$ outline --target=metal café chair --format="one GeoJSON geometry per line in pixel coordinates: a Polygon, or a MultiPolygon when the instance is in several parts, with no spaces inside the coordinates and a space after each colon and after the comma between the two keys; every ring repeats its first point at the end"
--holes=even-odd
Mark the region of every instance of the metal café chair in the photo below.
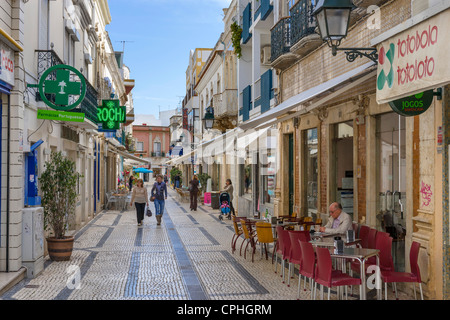
{"type": "Polygon", "coordinates": [[[107,202],[106,207],[108,209],[110,208],[110,204],[113,203],[117,204],[118,202],[118,198],[115,196],[113,196],[113,192],[111,191],[106,193],[107,198],[107,202]]]}

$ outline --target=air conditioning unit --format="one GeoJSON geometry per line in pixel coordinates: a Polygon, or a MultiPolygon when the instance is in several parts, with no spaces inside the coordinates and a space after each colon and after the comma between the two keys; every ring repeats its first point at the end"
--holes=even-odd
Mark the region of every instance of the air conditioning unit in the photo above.
{"type": "Polygon", "coordinates": [[[261,48],[261,64],[266,65],[270,65],[271,53],[271,48],[270,46],[266,46],[266,47],[261,48]]]}

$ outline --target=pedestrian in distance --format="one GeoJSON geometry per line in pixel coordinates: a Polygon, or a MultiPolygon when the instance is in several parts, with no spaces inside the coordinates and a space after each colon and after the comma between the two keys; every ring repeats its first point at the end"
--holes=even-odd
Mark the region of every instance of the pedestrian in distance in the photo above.
{"type": "Polygon", "coordinates": [[[174,178],[174,191],[175,189],[180,187],[180,176],[178,175],[177,174],[174,178]]]}
{"type": "Polygon", "coordinates": [[[129,182],[129,190],[132,191],[133,183],[134,178],[133,175],[130,175],[129,182]]]}
{"type": "Polygon", "coordinates": [[[199,189],[199,181],[196,175],[194,175],[192,180],[189,183],[190,203],[190,207],[191,211],[197,211],[197,201],[199,189]]]}
{"type": "Polygon", "coordinates": [[[151,190],[151,200],[154,201],[155,207],[155,216],[157,220],[157,225],[161,225],[161,218],[164,212],[165,205],[165,201],[167,198],[167,186],[163,179],[162,175],[158,174],[156,180],[151,190]]]}
{"type": "Polygon", "coordinates": [[[148,207],[148,197],[147,188],[144,187],[144,184],[142,179],[138,179],[135,188],[133,188],[130,204],[131,207],[134,201],[134,203],[136,208],[137,220],[138,226],[141,226],[143,223],[145,208],[146,204],[148,207]]]}

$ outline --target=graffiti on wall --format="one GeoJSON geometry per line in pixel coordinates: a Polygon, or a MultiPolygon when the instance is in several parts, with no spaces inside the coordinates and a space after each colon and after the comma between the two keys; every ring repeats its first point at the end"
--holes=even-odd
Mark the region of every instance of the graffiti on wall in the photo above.
{"type": "Polygon", "coordinates": [[[431,190],[431,185],[427,184],[422,181],[421,183],[421,187],[420,192],[422,196],[422,201],[423,199],[422,205],[428,207],[431,202],[432,191],[431,190]]]}

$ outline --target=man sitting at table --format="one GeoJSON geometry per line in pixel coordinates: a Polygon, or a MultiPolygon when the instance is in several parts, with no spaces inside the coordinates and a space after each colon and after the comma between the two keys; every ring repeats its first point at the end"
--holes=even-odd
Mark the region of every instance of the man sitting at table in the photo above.
{"type": "Polygon", "coordinates": [[[352,220],[351,216],[346,213],[342,211],[342,207],[340,203],[335,202],[330,205],[329,210],[330,217],[327,223],[324,227],[320,227],[319,231],[330,234],[345,234],[347,230],[352,230],[352,220]]]}

